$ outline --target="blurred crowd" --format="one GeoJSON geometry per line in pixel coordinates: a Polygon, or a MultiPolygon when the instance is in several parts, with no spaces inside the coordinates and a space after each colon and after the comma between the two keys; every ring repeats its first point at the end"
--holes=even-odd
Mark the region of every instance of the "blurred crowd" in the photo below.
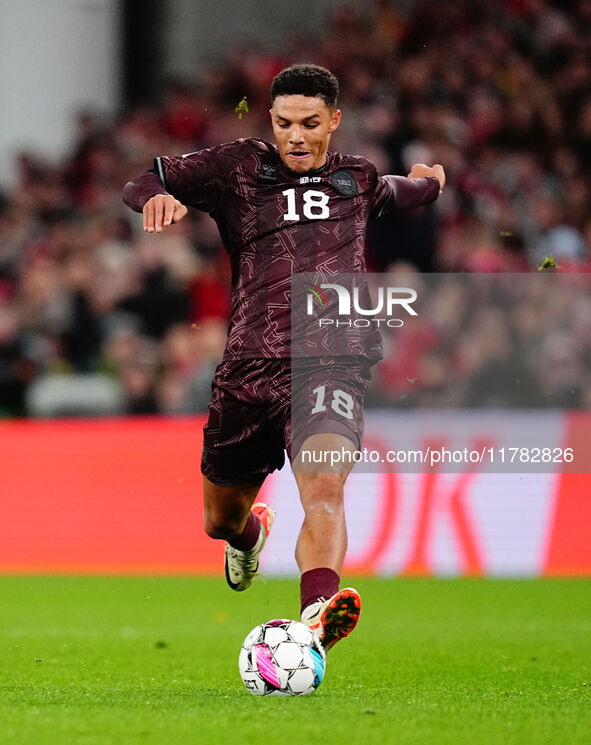
{"type": "Polygon", "coordinates": [[[404,316],[404,327],[389,329],[383,326],[384,358],[375,370],[375,382],[370,395],[370,404],[395,408],[413,407],[466,409],[517,408],[591,409],[591,273],[455,273],[421,274],[399,264],[391,273],[375,276],[381,285],[412,287],[417,291],[416,317],[404,316]]]}
{"type": "MultiPolygon", "coordinates": [[[[394,0],[376,0],[359,11],[359,3],[340,7],[316,38],[288,38],[281,55],[241,45],[192,80],[168,80],[161,103],[130,106],[116,121],[105,121],[98,113],[84,112],[77,117],[77,135],[69,156],[57,164],[23,152],[15,162],[15,186],[0,195],[0,416],[189,413],[206,411],[212,373],[223,350],[229,310],[229,265],[212,219],[196,212],[160,236],[143,234],[140,217],[123,206],[120,193],[125,182],[151,167],[154,155],[183,153],[244,136],[272,138],[268,118],[270,80],[281,68],[294,62],[314,62],[332,69],[340,80],[343,119],[330,148],[369,157],[382,173],[407,173],[412,162],[443,163],[449,179],[445,190],[435,205],[370,223],[368,234],[368,266],[376,273],[410,267],[417,272],[534,272],[550,256],[561,272],[582,273],[591,271],[591,177],[588,168],[591,161],[591,0],[448,0],[415,2],[408,16],[398,11],[394,0]],[[245,96],[249,112],[241,115],[234,110],[245,96]]],[[[403,377],[426,376],[412,394],[396,387],[389,372],[405,358],[386,360],[376,378],[385,397],[409,396],[416,405],[446,405],[446,395],[432,396],[426,380],[455,373],[435,352],[437,344],[421,351],[420,342],[413,350],[425,363],[403,377]]],[[[487,313],[473,318],[465,352],[475,371],[500,322],[487,313]]],[[[555,338],[555,354],[567,346],[586,382],[591,361],[585,348],[587,328],[583,322],[555,338]]],[[[553,405],[590,406],[589,392],[568,399],[552,398],[553,405]]],[[[534,363],[530,374],[560,374],[534,363]]],[[[504,405],[497,396],[490,405],[504,405]]]]}

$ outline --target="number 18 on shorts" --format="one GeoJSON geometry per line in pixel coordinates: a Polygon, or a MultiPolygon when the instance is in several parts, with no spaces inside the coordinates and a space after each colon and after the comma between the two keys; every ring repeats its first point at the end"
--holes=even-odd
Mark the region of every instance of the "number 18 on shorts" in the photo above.
{"type": "Polygon", "coordinates": [[[309,438],[315,435],[326,435],[325,439],[316,437],[314,441],[317,447],[336,442],[348,449],[360,450],[364,425],[364,400],[370,381],[370,364],[362,358],[354,357],[320,358],[292,359],[291,402],[292,444],[292,464],[295,472],[332,472],[351,469],[345,460],[336,466],[320,452],[311,452],[309,438]],[[332,435],[340,436],[337,440],[332,435]]]}

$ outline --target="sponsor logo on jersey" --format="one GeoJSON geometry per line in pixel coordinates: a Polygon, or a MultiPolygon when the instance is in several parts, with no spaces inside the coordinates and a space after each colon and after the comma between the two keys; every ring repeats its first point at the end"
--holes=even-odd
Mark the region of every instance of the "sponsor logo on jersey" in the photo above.
{"type": "Polygon", "coordinates": [[[259,172],[258,176],[258,180],[269,183],[275,183],[277,180],[277,167],[271,164],[267,163],[263,163],[259,172]]]}
{"type": "Polygon", "coordinates": [[[302,184],[317,183],[321,183],[323,177],[319,176],[304,176],[299,179],[299,183],[302,184]]]}
{"type": "Polygon", "coordinates": [[[345,196],[356,196],[358,193],[358,185],[353,175],[348,171],[344,169],[339,169],[330,175],[330,181],[337,191],[345,196]]]}

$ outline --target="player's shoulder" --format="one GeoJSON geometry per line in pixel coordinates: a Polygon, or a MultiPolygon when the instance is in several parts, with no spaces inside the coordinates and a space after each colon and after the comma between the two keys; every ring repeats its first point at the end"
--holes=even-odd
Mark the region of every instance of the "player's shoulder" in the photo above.
{"type": "Polygon", "coordinates": [[[376,171],[375,165],[365,157],[360,155],[345,154],[336,152],[338,153],[333,153],[333,160],[334,164],[343,167],[354,167],[370,171],[376,171]]]}
{"type": "Polygon", "coordinates": [[[263,155],[275,155],[277,150],[275,145],[263,139],[250,137],[248,138],[241,138],[235,142],[240,144],[240,145],[245,151],[254,152],[263,155]]]}
{"type": "Polygon", "coordinates": [[[277,153],[275,146],[263,139],[247,137],[239,139],[224,145],[220,151],[220,164],[223,170],[232,173],[233,177],[237,175],[243,183],[256,181],[262,169],[276,163],[277,153]]]}
{"type": "Polygon", "coordinates": [[[363,191],[374,188],[377,180],[377,170],[374,164],[369,160],[363,156],[338,153],[333,153],[330,162],[330,170],[333,174],[340,171],[347,172],[354,177],[361,187],[363,191]]]}
{"type": "Polygon", "coordinates": [[[248,137],[246,138],[240,138],[236,140],[219,145],[217,150],[220,157],[227,157],[242,160],[250,156],[266,157],[275,155],[276,150],[272,144],[262,139],[256,138],[248,137]]]}
{"type": "Polygon", "coordinates": [[[273,146],[264,140],[255,138],[241,138],[223,143],[184,154],[180,157],[187,160],[199,160],[205,157],[213,157],[221,161],[225,159],[234,160],[242,160],[250,155],[272,155],[274,151],[273,146]]]}
{"type": "Polygon", "coordinates": [[[239,152],[243,154],[251,152],[263,154],[274,152],[274,146],[270,143],[260,138],[245,137],[243,138],[239,138],[233,141],[224,143],[219,146],[220,150],[224,152],[239,152]]]}

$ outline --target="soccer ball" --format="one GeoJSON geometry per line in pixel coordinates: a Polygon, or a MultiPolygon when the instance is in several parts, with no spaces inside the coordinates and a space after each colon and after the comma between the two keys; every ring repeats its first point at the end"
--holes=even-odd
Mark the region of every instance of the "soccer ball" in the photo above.
{"type": "Polygon", "coordinates": [[[241,648],[239,656],[239,668],[242,679],[247,689],[254,695],[309,695],[321,684],[325,670],[325,652],[316,635],[304,624],[296,620],[276,619],[257,626],[248,634],[241,648]]]}

